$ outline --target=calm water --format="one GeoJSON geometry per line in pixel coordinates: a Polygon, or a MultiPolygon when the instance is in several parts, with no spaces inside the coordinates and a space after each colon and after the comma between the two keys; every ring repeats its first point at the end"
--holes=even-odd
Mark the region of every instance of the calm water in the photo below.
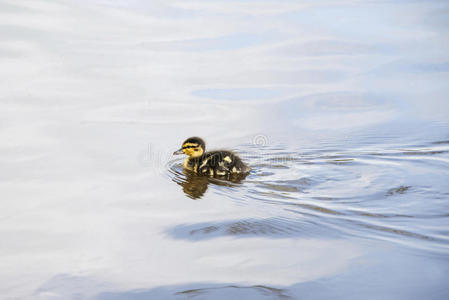
{"type": "Polygon", "coordinates": [[[2,299],[87,299],[91,300],[186,299],[445,299],[449,298],[449,10],[448,1],[138,1],[42,1],[0,0],[0,294],[2,299]],[[182,158],[171,156],[185,138],[195,135],[205,138],[208,149],[234,149],[253,169],[242,182],[196,177],[182,171],[182,158]]]}

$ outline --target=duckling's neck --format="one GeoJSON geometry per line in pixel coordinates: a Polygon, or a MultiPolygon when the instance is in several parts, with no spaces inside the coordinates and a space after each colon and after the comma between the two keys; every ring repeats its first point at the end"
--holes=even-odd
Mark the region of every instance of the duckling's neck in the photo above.
{"type": "Polygon", "coordinates": [[[195,157],[189,156],[184,160],[183,167],[189,170],[193,170],[195,164],[197,164],[200,158],[201,157],[195,157]]]}
{"type": "Polygon", "coordinates": [[[202,156],[198,156],[192,157],[194,156],[189,156],[184,160],[183,167],[188,170],[192,171],[197,172],[198,167],[200,163],[202,160],[202,156]]]}
{"type": "Polygon", "coordinates": [[[191,167],[189,165],[190,157],[187,157],[184,161],[183,166],[186,170],[187,169],[191,170],[191,167]]]}

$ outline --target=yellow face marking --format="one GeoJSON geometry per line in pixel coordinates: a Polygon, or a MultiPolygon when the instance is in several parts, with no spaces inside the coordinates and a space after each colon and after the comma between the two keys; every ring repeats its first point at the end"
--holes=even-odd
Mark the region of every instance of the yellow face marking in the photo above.
{"type": "Polygon", "coordinates": [[[198,147],[199,148],[193,148],[193,153],[190,155],[193,157],[198,157],[202,155],[203,153],[203,152],[202,148],[198,147]]]}
{"type": "Polygon", "coordinates": [[[187,155],[191,157],[198,157],[202,155],[203,154],[203,150],[198,144],[194,143],[186,143],[182,145],[183,152],[187,155]]]}
{"type": "Polygon", "coordinates": [[[232,169],[233,174],[234,173],[237,173],[237,168],[234,166],[232,169]]]}
{"type": "Polygon", "coordinates": [[[193,149],[199,146],[195,143],[186,143],[182,145],[183,152],[187,155],[190,156],[192,156],[193,152],[194,152],[193,149]]]}
{"type": "Polygon", "coordinates": [[[232,159],[228,156],[227,156],[223,158],[223,160],[229,163],[233,162],[232,161],[232,159]]]}
{"type": "Polygon", "coordinates": [[[181,146],[184,148],[185,147],[189,147],[194,146],[192,147],[196,147],[200,146],[196,143],[191,143],[187,142],[189,143],[185,143],[181,146]]]}

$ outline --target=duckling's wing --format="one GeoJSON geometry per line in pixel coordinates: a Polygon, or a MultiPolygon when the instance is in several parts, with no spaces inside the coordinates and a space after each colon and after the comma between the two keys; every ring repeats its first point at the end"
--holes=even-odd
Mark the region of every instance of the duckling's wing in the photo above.
{"type": "Polygon", "coordinates": [[[220,159],[219,167],[221,171],[225,171],[231,173],[245,173],[249,172],[249,167],[245,165],[237,154],[234,153],[230,151],[220,151],[219,161],[220,159]]]}
{"type": "Polygon", "coordinates": [[[223,159],[225,155],[222,151],[211,151],[213,152],[208,152],[204,154],[204,155],[201,159],[198,170],[200,174],[216,174],[217,172],[221,173],[227,171],[227,167],[224,163],[223,159]]]}
{"type": "Polygon", "coordinates": [[[245,165],[237,155],[230,151],[224,150],[218,150],[205,153],[202,157],[198,169],[198,173],[203,174],[219,175],[223,175],[237,173],[245,173],[249,172],[249,168],[245,165]]]}
{"type": "Polygon", "coordinates": [[[233,162],[232,169],[233,171],[235,167],[236,173],[249,173],[251,169],[236,155],[233,158],[233,162]]]}

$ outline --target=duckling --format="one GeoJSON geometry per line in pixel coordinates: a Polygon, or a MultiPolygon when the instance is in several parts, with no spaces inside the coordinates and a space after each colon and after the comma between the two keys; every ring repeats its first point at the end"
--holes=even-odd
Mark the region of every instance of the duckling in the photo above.
{"type": "Polygon", "coordinates": [[[240,158],[231,151],[221,150],[206,152],[205,153],[206,147],[204,140],[198,137],[191,137],[184,141],[181,148],[173,153],[174,155],[181,154],[185,154],[188,156],[184,162],[183,167],[186,169],[202,175],[215,176],[226,176],[238,174],[246,174],[251,170],[248,166],[244,164],[240,158]]]}

